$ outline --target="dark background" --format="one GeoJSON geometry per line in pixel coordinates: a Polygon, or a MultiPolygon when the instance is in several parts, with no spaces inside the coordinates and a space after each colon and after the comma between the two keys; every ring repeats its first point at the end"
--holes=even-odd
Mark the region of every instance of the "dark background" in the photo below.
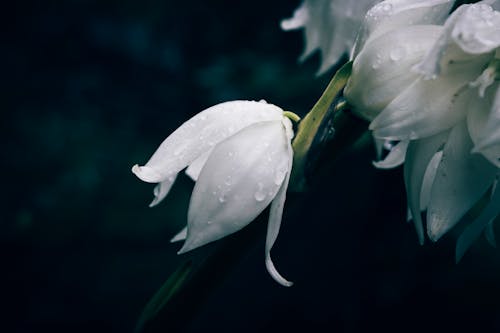
{"type": "MultiPolygon", "coordinates": [[[[147,206],[152,198],[152,186],[139,181],[129,170],[134,163],[145,163],[162,140],[183,122],[208,106],[232,99],[263,99],[303,115],[318,98],[333,72],[316,79],[314,74],[320,64],[318,54],[303,64],[296,63],[303,47],[302,32],[280,32],[279,20],[291,16],[299,1],[229,1],[95,1],[71,0],[13,2],[4,11],[6,27],[2,47],[2,167],[3,173],[0,228],[1,332],[132,332],[144,305],[167,278],[190,255],[176,256],[180,244],[170,244],[168,239],[184,225],[192,182],[182,175],[163,204],[151,210],[147,206]]],[[[283,288],[269,277],[264,267],[264,235],[244,254],[219,285],[211,288],[182,327],[185,332],[261,332],[289,330],[347,332],[385,331],[428,332],[459,331],[500,331],[500,253],[480,239],[457,266],[454,262],[455,231],[435,244],[418,245],[412,225],[405,223],[405,200],[401,169],[380,172],[372,167],[373,147],[363,147],[343,154],[329,173],[318,175],[306,194],[289,194],[282,229],[272,254],[277,268],[296,284],[291,288],[283,288]]],[[[194,252],[203,257],[204,248],[194,252]]],[[[162,331],[168,331],[168,317],[162,331]]],[[[265,223],[266,216],[254,223],[265,223]]]]}

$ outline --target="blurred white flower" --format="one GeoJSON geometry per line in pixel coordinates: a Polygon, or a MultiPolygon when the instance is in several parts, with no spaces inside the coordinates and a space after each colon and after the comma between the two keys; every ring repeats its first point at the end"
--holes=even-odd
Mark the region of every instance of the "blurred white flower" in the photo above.
{"type": "Polygon", "coordinates": [[[304,29],[305,41],[306,45],[300,60],[303,60],[309,56],[317,49],[321,50],[322,62],[318,74],[322,74],[338,62],[344,54],[349,54],[354,44],[355,39],[364,17],[369,8],[381,0],[358,0],[354,1],[342,0],[304,0],[301,6],[295,10],[293,17],[282,21],[281,26],[283,30],[304,29]]]}
{"type": "Polygon", "coordinates": [[[141,180],[152,183],[158,183],[154,190],[155,198],[150,206],[158,204],[168,193],[178,173],[187,166],[186,173],[196,181],[189,207],[187,228],[174,237],[171,241],[186,240],[179,253],[184,253],[242,229],[258,216],[271,203],[266,244],[266,266],[272,277],[283,285],[288,286],[292,283],[284,279],[275,269],[270,257],[270,251],[278,235],[293,158],[291,143],[293,135],[292,124],[279,107],[265,102],[243,101],[232,101],[213,106],[201,112],[186,122],[165,139],[145,166],[135,166],[131,169],[141,180]]]}
{"type": "MultiPolygon", "coordinates": [[[[500,196],[494,186],[498,180],[500,164],[500,13],[494,9],[499,7],[500,1],[483,1],[477,4],[462,5],[443,22],[454,1],[443,0],[394,0],[381,2],[368,12],[354,51],[353,72],[344,92],[355,113],[370,121],[370,128],[377,139],[400,141],[379,166],[392,167],[404,162],[408,204],[421,242],[423,242],[423,230],[420,211],[427,208],[427,234],[434,242],[457,224],[468,211],[482,198],[486,201],[486,208],[472,225],[476,225],[475,234],[500,214],[500,196]]],[[[466,229],[463,239],[468,237],[471,229],[466,229]]]]}

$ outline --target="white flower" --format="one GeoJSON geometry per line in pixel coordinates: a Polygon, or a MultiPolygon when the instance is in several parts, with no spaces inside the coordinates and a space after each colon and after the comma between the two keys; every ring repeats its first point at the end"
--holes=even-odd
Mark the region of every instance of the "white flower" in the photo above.
{"type": "Polygon", "coordinates": [[[168,137],[164,141],[145,166],[135,166],[131,169],[141,180],[158,184],[154,189],[155,198],[150,206],[158,204],[168,193],[178,173],[187,166],[186,173],[196,181],[189,207],[187,228],[174,237],[171,241],[186,240],[179,253],[183,253],[224,237],[241,229],[250,223],[271,203],[266,244],[266,266],[272,277],[281,284],[289,286],[290,282],[281,277],[274,267],[270,257],[270,251],[278,235],[293,158],[291,143],[293,132],[290,120],[283,115],[283,110],[276,106],[265,102],[243,101],[232,101],[213,106],[201,112],[186,122],[168,137]]]}
{"type": "Polygon", "coordinates": [[[294,13],[293,17],[282,21],[281,26],[283,30],[291,30],[304,28],[305,41],[306,45],[300,60],[303,60],[312,54],[315,50],[320,49],[322,56],[322,63],[318,74],[322,74],[338,62],[343,55],[350,52],[365,14],[371,6],[381,1],[379,0],[358,0],[354,1],[340,0],[305,0],[302,4],[294,13]]]}
{"type": "Polygon", "coordinates": [[[500,169],[500,12],[496,11],[500,1],[483,1],[477,4],[462,5],[442,23],[453,2],[442,0],[393,0],[382,2],[369,11],[355,49],[352,75],[345,89],[345,95],[356,113],[371,122],[370,128],[377,139],[401,141],[378,166],[392,167],[404,162],[408,204],[422,243],[423,231],[420,211],[427,208],[427,234],[434,242],[449,230],[483,197],[487,205],[477,220],[472,223],[461,238],[457,251],[459,257],[481,229],[500,214],[500,196],[495,188],[500,169]]]}

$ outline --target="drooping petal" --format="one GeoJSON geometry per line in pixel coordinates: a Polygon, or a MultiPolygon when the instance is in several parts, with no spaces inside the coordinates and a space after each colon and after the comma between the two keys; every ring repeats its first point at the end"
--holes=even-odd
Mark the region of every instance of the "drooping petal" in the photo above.
{"type": "Polygon", "coordinates": [[[209,157],[212,151],[212,149],[209,150],[209,151],[203,154],[193,161],[188,167],[185,171],[186,175],[188,175],[192,180],[197,181],[197,180],[202,169],[209,157]]]}
{"type": "Polygon", "coordinates": [[[405,165],[404,166],[404,176],[407,195],[408,206],[411,212],[414,222],[420,244],[423,244],[424,240],[424,231],[420,211],[422,206],[421,201],[422,190],[425,174],[431,160],[435,154],[443,145],[447,139],[448,133],[441,133],[432,137],[414,141],[411,141],[407,149],[405,165]]]}
{"type": "Polygon", "coordinates": [[[180,241],[184,241],[186,239],[187,235],[187,227],[185,227],[173,237],[171,238],[170,242],[172,243],[180,241]]]}
{"type": "Polygon", "coordinates": [[[436,176],[431,191],[431,196],[427,212],[427,231],[430,239],[436,241],[456,224],[460,219],[481,197],[492,184],[498,169],[486,160],[483,156],[476,154],[471,154],[472,143],[465,125],[465,121],[453,128],[443,149],[443,156],[437,170],[436,176]]]}
{"type": "Polygon", "coordinates": [[[408,139],[400,142],[395,146],[391,150],[384,160],[380,161],[374,161],[373,164],[376,167],[380,169],[387,169],[394,168],[404,163],[405,159],[406,151],[409,143],[408,139]]]}
{"type": "MultiPolygon", "coordinates": [[[[270,213],[267,232],[265,252],[265,259],[266,267],[271,276],[279,283],[284,286],[291,286],[294,284],[281,276],[275,267],[270,256],[270,252],[277,238],[281,223],[284,205],[293,161],[293,150],[290,142],[291,138],[289,134],[288,136],[289,137],[287,150],[288,154],[288,171],[282,184],[276,196],[272,202],[270,209],[270,213]]],[[[288,124],[284,124],[288,128],[287,132],[291,132],[291,125],[288,120],[288,124]]]]}
{"type": "Polygon", "coordinates": [[[487,89],[483,98],[477,98],[469,104],[467,123],[470,134],[474,144],[473,152],[481,153],[493,164],[500,168],[500,84],[496,83],[487,89]]]}
{"type": "Polygon", "coordinates": [[[368,41],[377,37],[391,30],[395,31],[401,28],[411,25],[438,25],[442,23],[449,12],[454,3],[454,0],[424,0],[420,1],[408,0],[387,0],[376,5],[368,11],[359,34],[351,57],[355,58],[368,41]]]}
{"type": "Polygon", "coordinates": [[[489,223],[491,223],[500,213],[500,191],[496,190],[493,194],[490,201],[481,213],[479,217],[470,224],[465,229],[457,241],[456,252],[456,261],[458,262],[474,241],[478,239],[481,233],[489,223]]]}
{"type": "Polygon", "coordinates": [[[465,65],[462,69],[448,75],[440,77],[434,80],[426,80],[419,78],[388,105],[370,125],[370,129],[372,129],[377,137],[396,140],[415,139],[430,136],[452,127],[466,115],[468,101],[470,97],[470,90],[467,85],[470,80],[477,72],[476,68],[465,65]]]}
{"type": "Polygon", "coordinates": [[[437,169],[441,161],[443,153],[442,151],[438,151],[438,152],[434,154],[428,165],[424,175],[420,197],[420,211],[426,210],[428,206],[430,201],[431,195],[431,191],[437,171],[437,169]]]}
{"type": "Polygon", "coordinates": [[[301,60],[303,60],[313,53],[315,50],[320,49],[322,56],[322,64],[318,74],[321,74],[337,63],[344,54],[348,54],[351,50],[358,30],[368,9],[381,0],[358,0],[354,1],[334,0],[305,0],[299,8],[294,13],[292,18],[282,21],[281,26],[283,30],[288,30],[304,28],[304,32],[306,45],[301,60]]]}
{"type": "Polygon", "coordinates": [[[418,78],[418,74],[410,70],[415,64],[419,62],[438,37],[442,28],[438,26],[426,25],[405,27],[390,32],[370,41],[363,49],[355,59],[353,63],[352,73],[344,92],[345,97],[352,106],[355,113],[368,120],[372,120],[395,98],[418,78]]]}
{"type": "Polygon", "coordinates": [[[500,13],[492,11],[491,7],[483,4],[472,4],[470,5],[463,5],[453,12],[446,22],[442,34],[434,46],[428,53],[421,63],[415,66],[415,70],[423,74],[428,78],[435,78],[443,72],[446,73],[453,64],[459,63],[465,61],[474,61],[480,69],[486,64],[489,59],[487,53],[491,52],[500,45],[500,13]],[[480,53],[486,56],[479,57],[480,53]]]}
{"type": "Polygon", "coordinates": [[[207,161],[201,172],[192,194],[188,215],[188,230],[186,242],[179,253],[183,253],[226,236],[243,228],[259,215],[269,204],[276,195],[288,171],[289,156],[287,148],[288,140],[281,120],[262,122],[249,126],[216,146],[207,161]]]}
{"type": "Polygon", "coordinates": [[[154,200],[150,203],[149,207],[153,207],[157,205],[166,197],[174,183],[176,178],[177,174],[174,175],[169,177],[164,180],[156,185],[153,191],[154,195],[154,200]]]}
{"type": "Polygon", "coordinates": [[[201,112],[183,124],[167,138],[163,142],[144,167],[135,165],[132,170],[141,180],[154,183],[162,181],[176,174],[190,164],[197,158],[211,149],[218,143],[242,129],[254,123],[273,120],[281,120],[283,110],[274,105],[263,102],[247,101],[230,101],[213,106],[201,112]]]}

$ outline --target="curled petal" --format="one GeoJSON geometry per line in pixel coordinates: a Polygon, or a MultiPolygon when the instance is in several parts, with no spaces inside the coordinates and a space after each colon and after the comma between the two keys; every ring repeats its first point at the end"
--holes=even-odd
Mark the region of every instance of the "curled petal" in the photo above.
{"type": "Polygon", "coordinates": [[[422,220],[420,213],[422,205],[421,199],[422,195],[422,189],[425,177],[425,174],[430,162],[435,154],[443,145],[446,141],[448,133],[441,133],[437,135],[420,140],[415,141],[411,141],[407,149],[405,166],[404,167],[404,175],[408,204],[411,214],[413,218],[420,244],[423,244],[424,240],[424,232],[422,220]]]}
{"type": "Polygon", "coordinates": [[[183,253],[223,237],[239,230],[255,219],[274,198],[289,171],[288,139],[281,120],[258,123],[250,126],[217,145],[208,159],[199,176],[192,194],[188,215],[188,230],[186,242],[179,253],[183,253]]]}
{"type": "Polygon", "coordinates": [[[423,74],[428,78],[435,78],[443,72],[447,72],[452,65],[458,63],[465,61],[472,61],[477,64],[477,68],[482,68],[492,56],[488,54],[500,45],[500,31],[498,30],[500,25],[500,13],[492,11],[491,7],[483,4],[473,4],[471,5],[462,5],[448,18],[444,26],[443,33],[428,53],[421,63],[415,66],[415,70],[423,74]],[[478,57],[481,53],[485,56],[478,57]]]}
{"type": "Polygon", "coordinates": [[[398,29],[412,25],[438,25],[442,23],[446,17],[454,3],[454,0],[423,0],[419,1],[409,0],[388,0],[380,3],[371,8],[366,15],[363,25],[358,35],[354,49],[351,58],[355,58],[368,41],[377,37],[389,31],[398,29]]]}
{"type": "Polygon", "coordinates": [[[211,149],[217,144],[240,130],[252,124],[264,121],[281,120],[283,110],[274,105],[263,102],[247,101],[232,101],[216,105],[201,112],[183,124],[167,138],[163,142],[144,167],[134,166],[133,171],[141,180],[154,183],[162,181],[176,174],[190,164],[197,158],[211,149]]]}
{"type": "Polygon", "coordinates": [[[460,48],[467,53],[474,54],[481,54],[491,52],[500,46],[500,12],[494,11],[490,6],[483,4],[474,4],[466,6],[466,10],[459,14],[459,18],[455,23],[450,35],[460,48]]]}
{"type": "Polygon", "coordinates": [[[405,159],[406,151],[409,143],[408,139],[400,142],[395,146],[391,150],[383,161],[379,161],[373,162],[374,166],[380,169],[387,169],[394,168],[404,163],[405,159]]]}
{"type": "Polygon", "coordinates": [[[427,231],[430,239],[436,241],[456,224],[460,219],[484,194],[492,184],[498,169],[486,160],[483,156],[469,153],[473,145],[464,122],[456,126],[451,132],[443,150],[443,156],[437,170],[436,176],[432,188],[427,213],[427,231]]]}

